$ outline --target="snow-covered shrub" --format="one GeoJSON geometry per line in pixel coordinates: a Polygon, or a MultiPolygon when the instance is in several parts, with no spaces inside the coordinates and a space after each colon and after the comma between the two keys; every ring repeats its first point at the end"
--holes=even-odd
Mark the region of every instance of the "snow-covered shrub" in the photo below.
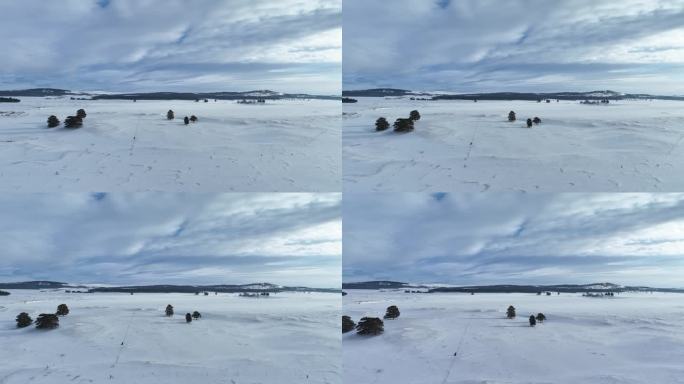
{"type": "Polygon", "coordinates": [[[363,317],[356,326],[357,334],[362,335],[377,335],[384,332],[384,325],[383,321],[379,318],[375,317],[363,317]]]}
{"type": "Polygon", "coordinates": [[[35,322],[36,328],[41,329],[53,329],[59,327],[59,319],[57,315],[53,314],[40,314],[35,322]]]}
{"type": "Polygon", "coordinates": [[[26,327],[30,325],[33,321],[31,317],[25,312],[21,312],[16,318],[17,327],[20,328],[26,327]]]}
{"type": "Polygon", "coordinates": [[[352,331],[355,327],[356,324],[351,319],[349,316],[342,316],[342,333],[346,333],[352,331]]]}
{"type": "Polygon", "coordinates": [[[510,305],[507,310],[507,317],[508,319],[512,319],[516,317],[516,311],[514,306],[510,305]]]}
{"type": "Polygon", "coordinates": [[[47,124],[48,128],[52,128],[56,127],[60,125],[60,121],[55,115],[51,115],[47,120],[47,124]]]}
{"type": "Polygon", "coordinates": [[[63,316],[65,316],[69,314],[69,309],[67,305],[65,304],[59,304],[57,308],[56,315],[63,316]]]}
{"type": "Polygon", "coordinates": [[[386,319],[394,319],[400,316],[400,312],[397,306],[393,305],[391,306],[390,306],[386,309],[386,313],[384,317],[386,319]]]}
{"type": "Polygon", "coordinates": [[[375,123],[376,131],[383,131],[389,128],[389,122],[383,117],[381,117],[377,119],[375,123]]]}

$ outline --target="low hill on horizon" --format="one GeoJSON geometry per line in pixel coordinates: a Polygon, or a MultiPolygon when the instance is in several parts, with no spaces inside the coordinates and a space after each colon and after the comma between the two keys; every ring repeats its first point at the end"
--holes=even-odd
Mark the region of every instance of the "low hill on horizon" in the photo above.
{"type": "Polygon", "coordinates": [[[268,283],[228,284],[200,285],[179,285],[167,284],[145,285],[113,286],[99,286],[95,287],[86,285],[81,285],[50,281],[27,281],[23,282],[0,283],[0,289],[54,289],[77,288],[85,288],[90,292],[161,293],[192,293],[201,291],[205,291],[229,293],[252,292],[340,292],[340,289],[334,288],[314,288],[303,286],[285,286],[268,283]]]}
{"type": "Polygon", "coordinates": [[[341,284],[343,289],[365,289],[369,290],[392,289],[427,288],[427,293],[451,292],[466,293],[526,293],[551,292],[576,293],[595,292],[663,292],[684,293],[684,289],[680,288],[659,288],[644,286],[625,286],[607,282],[603,283],[581,284],[528,285],[503,284],[499,285],[452,286],[436,286],[433,284],[412,284],[403,282],[391,281],[367,281],[363,282],[350,282],[341,284]]]}
{"type": "Polygon", "coordinates": [[[386,88],[378,88],[376,89],[350,90],[343,91],[342,95],[348,97],[393,97],[416,96],[426,96],[431,97],[431,100],[488,100],[492,101],[501,100],[521,100],[525,101],[552,100],[570,100],[574,101],[583,100],[599,100],[606,99],[613,100],[636,99],[648,100],[652,99],[663,100],[673,100],[684,101],[684,96],[677,96],[655,95],[635,93],[624,93],[607,90],[602,90],[586,92],[548,92],[544,93],[526,92],[500,92],[478,93],[454,93],[420,92],[402,89],[386,88]]]}

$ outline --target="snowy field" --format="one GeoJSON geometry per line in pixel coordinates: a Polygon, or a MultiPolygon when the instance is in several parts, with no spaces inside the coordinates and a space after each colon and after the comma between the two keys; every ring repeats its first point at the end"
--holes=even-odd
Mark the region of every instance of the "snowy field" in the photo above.
{"type": "Polygon", "coordinates": [[[605,105],[584,105],[569,101],[546,103],[523,101],[419,101],[362,97],[357,104],[344,104],[343,130],[344,188],[349,191],[484,191],[602,191],[673,191],[684,188],[684,101],[621,101],[605,105]],[[379,117],[385,117],[392,124],[396,118],[407,117],[412,109],[418,109],[422,117],[411,134],[394,134],[391,129],[375,133],[374,122],[379,117]],[[537,115],[543,123],[528,130],[525,121],[537,115]],[[512,124],[506,120],[510,110],[516,111],[518,120],[512,124]]]}
{"type": "Polygon", "coordinates": [[[401,313],[400,318],[385,321],[385,333],[379,336],[359,336],[354,333],[343,334],[344,383],[385,383],[398,384],[448,383],[471,384],[564,383],[615,384],[684,383],[684,294],[622,294],[613,298],[585,298],[578,294],[543,296],[528,294],[410,294],[395,292],[349,290],[343,301],[343,312],[357,322],[363,316],[383,316],[388,305],[397,305],[401,313]],[[547,320],[532,329],[528,323],[529,314],[545,313],[547,320]],[[508,305],[515,305],[518,318],[511,320],[505,319],[508,305]]]}
{"type": "Polygon", "coordinates": [[[324,100],[269,101],[264,105],[242,105],[232,101],[205,102],[181,101],[72,100],[68,98],[37,98],[21,97],[21,103],[0,103],[0,191],[32,191],[37,192],[72,191],[142,191],[147,190],[220,192],[235,191],[289,191],[339,191],[341,187],[341,151],[340,102],[324,100]],[[83,128],[72,130],[61,127],[48,129],[45,124],[49,115],[55,115],[63,122],[67,115],[74,115],[80,107],[88,113],[83,128]],[[196,115],[200,122],[185,127],[182,117],[196,115]],[[165,117],[169,108],[175,112],[176,120],[168,121],[165,117]]]}
{"type": "Polygon", "coordinates": [[[193,294],[71,294],[30,290],[10,290],[11,296],[0,297],[0,384],[49,383],[203,383],[212,384],[275,383],[341,383],[339,316],[341,302],[339,294],[313,293],[282,293],[266,298],[245,298],[232,294],[197,296],[193,294]],[[60,327],[53,330],[38,330],[33,327],[16,329],[15,316],[22,311],[28,312],[34,320],[40,312],[54,312],[59,303],[66,303],[70,309],[69,315],[60,318],[60,327]],[[202,319],[186,324],[184,314],[196,310],[202,313],[202,319]],[[167,303],[174,306],[175,316],[171,318],[163,316],[167,303]]]}

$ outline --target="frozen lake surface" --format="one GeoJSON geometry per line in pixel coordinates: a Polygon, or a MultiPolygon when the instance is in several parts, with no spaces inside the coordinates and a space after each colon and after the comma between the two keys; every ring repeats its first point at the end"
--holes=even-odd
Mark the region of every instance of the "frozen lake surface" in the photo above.
{"type": "Polygon", "coordinates": [[[470,384],[575,383],[610,384],[684,383],[684,294],[625,293],[611,298],[590,298],[575,294],[540,296],[532,294],[413,294],[359,290],[348,290],[348,295],[343,298],[343,312],[357,322],[363,316],[383,317],[387,306],[397,305],[401,313],[400,318],[385,321],[384,334],[377,336],[359,336],[354,333],[343,334],[344,383],[406,384],[435,383],[470,384]],[[543,312],[548,320],[530,328],[528,316],[543,312]],[[506,318],[506,308],[511,304],[517,309],[517,318],[510,320],[506,318]]]}
{"type": "Polygon", "coordinates": [[[344,188],[348,191],[515,191],[538,192],[680,191],[684,187],[684,101],[620,101],[605,105],[584,105],[571,101],[544,103],[525,101],[414,101],[406,99],[362,98],[355,104],[344,104],[343,128],[344,188]],[[415,125],[415,132],[398,135],[391,131],[375,132],[374,123],[377,118],[384,117],[392,124],[396,118],[405,117],[416,108],[423,116],[415,125]],[[528,130],[525,121],[537,115],[543,123],[528,130]],[[508,123],[507,116],[512,109],[517,115],[517,122],[508,123]]]}
{"type": "Polygon", "coordinates": [[[229,384],[258,383],[341,383],[339,315],[341,301],[339,294],[321,293],[281,293],[265,298],[245,298],[232,294],[204,295],[184,294],[129,294],[115,293],[73,294],[32,290],[10,290],[11,296],[0,296],[0,384],[105,383],[225,383],[229,384]],[[60,303],[67,303],[71,312],[60,320],[59,328],[52,330],[39,330],[32,327],[16,329],[15,316],[23,311],[28,312],[34,320],[40,312],[54,313],[60,303]],[[202,319],[187,324],[183,316],[196,310],[202,314],[202,319]],[[173,304],[175,311],[174,317],[165,317],[164,311],[167,304],[173,304]]]}
{"type": "Polygon", "coordinates": [[[270,100],[264,105],[242,105],[232,101],[205,102],[183,101],[71,100],[67,98],[40,98],[22,97],[20,103],[0,103],[0,191],[54,192],[59,191],[190,191],[213,192],[245,191],[328,192],[341,190],[341,151],[340,102],[327,100],[270,100]],[[79,108],[85,109],[88,115],[81,129],[46,128],[47,117],[54,114],[63,122],[66,116],[74,115],[79,108]],[[183,124],[183,116],[196,115],[200,121],[187,126],[183,124]],[[175,120],[165,120],[168,109],[175,111],[175,120]]]}

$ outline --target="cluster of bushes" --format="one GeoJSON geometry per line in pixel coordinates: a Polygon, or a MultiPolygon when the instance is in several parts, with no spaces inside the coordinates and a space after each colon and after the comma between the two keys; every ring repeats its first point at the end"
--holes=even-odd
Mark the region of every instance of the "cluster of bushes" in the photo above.
{"type": "Polygon", "coordinates": [[[356,103],[359,101],[357,100],[352,98],[344,97],[342,99],[342,103],[356,103]]]}
{"type": "MultiPolygon", "coordinates": [[[[68,116],[64,121],[64,126],[67,128],[79,128],[83,125],[83,121],[87,115],[85,109],[79,109],[74,116],[68,116]]],[[[50,115],[47,120],[47,124],[48,128],[52,128],[56,127],[60,125],[60,120],[54,115],[50,115]]]]}
{"type": "MultiPolygon", "coordinates": [[[[358,335],[377,335],[384,332],[384,324],[383,320],[377,317],[362,317],[358,324],[354,323],[349,316],[342,316],[342,332],[346,333],[356,329],[358,335]]],[[[400,316],[400,312],[397,306],[393,305],[386,308],[386,313],[383,318],[386,319],[395,319],[400,316]]]]}
{"type": "MultiPolygon", "coordinates": [[[[197,123],[198,119],[195,115],[191,115],[190,117],[186,116],[184,118],[184,124],[187,125],[191,122],[195,123],[196,121],[197,123]]],[[[167,119],[171,120],[175,119],[175,114],[173,110],[169,110],[166,115],[167,119]]]]}
{"type": "MultiPolygon", "coordinates": [[[[542,123],[541,118],[537,117],[532,118],[534,119],[528,118],[526,122],[528,128],[532,127],[533,124],[537,125],[542,123]]],[[[515,122],[517,118],[515,113],[514,111],[510,111],[508,115],[508,121],[511,122],[515,122]]]]}
{"type": "Polygon", "coordinates": [[[15,103],[21,102],[20,101],[20,99],[18,99],[10,97],[0,97],[0,102],[15,103]]]}
{"type": "MultiPolygon", "coordinates": [[[[202,317],[200,312],[194,310],[192,314],[186,312],[185,319],[187,323],[194,321],[192,319],[196,320],[200,319],[202,317]]],[[[172,317],[174,314],[174,310],[172,305],[168,304],[165,310],[165,315],[168,317],[172,317]]],[[[204,293],[208,295],[208,291],[204,293]]]]}
{"type": "MultiPolygon", "coordinates": [[[[409,118],[400,118],[396,119],[393,125],[393,130],[400,133],[409,132],[414,130],[414,122],[420,120],[421,117],[419,111],[414,110],[410,112],[409,118]]],[[[389,128],[389,122],[383,117],[381,117],[376,120],[375,126],[377,131],[383,131],[389,128]]]]}
{"type": "MultiPolygon", "coordinates": [[[[59,326],[59,316],[65,316],[69,314],[69,307],[65,304],[61,304],[57,306],[57,310],[55,314],[45,313],[40,314],[35,321],[36,329],[53,329],[59,326]]],[[[17,328],[24,328],[30,326],[34,322],[28,313],[22,311],[16,318],[17,328]]]]}
{"type": "Polygon", "coordinates": [[[10,295],[10,293],[5,291],[0,290],[0,296],[6,296],[10,295]]]}
{"type": "MultiPolygon", "coordinates": [[[[530,326],[535,326],[537,322],[542,323],[543,323],[546,318],[544,314],[543,313],[539,313],[535,316],[530,314],[529,321],[530,326]]],[[[514,319],[516,316],[516,311],[514,306],[510,305],[507,309],[507,318],[510,319],[514,319]]]]}

